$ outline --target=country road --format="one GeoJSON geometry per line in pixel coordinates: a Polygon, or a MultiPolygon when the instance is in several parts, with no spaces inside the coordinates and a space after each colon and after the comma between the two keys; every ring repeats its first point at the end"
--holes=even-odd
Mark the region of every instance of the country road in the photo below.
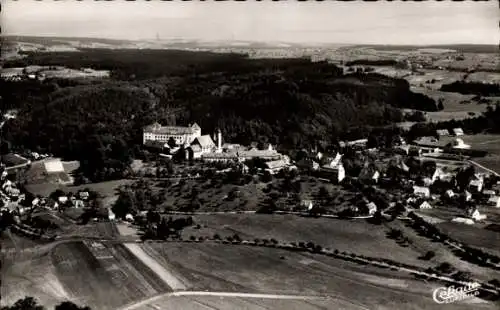
{"type": "MultiPolygon", "coordinates": [[[[131,304],[124,306],[118,310],[132,310],[167,297],[192,296],[202,296],[225,297],[231,297],[267,299],[297,300],[328,299],[332,297],[322,296],[314,296],[292,295],[270,294],[249,293],[231,292],[218,292],[196,291],[176,291],[178,292],[173,292],[157,295],[141,301],[131,304]]],[[[370,308],[363,308],[368,310],[370,308]]]]}
{"type": "Polygon", "coordinates": [[[491,169],[488,168],[472,160],[468,160],[468,162],[474,165],[491,173],[497,176],[500,176],[500,174],[491,169]]]}

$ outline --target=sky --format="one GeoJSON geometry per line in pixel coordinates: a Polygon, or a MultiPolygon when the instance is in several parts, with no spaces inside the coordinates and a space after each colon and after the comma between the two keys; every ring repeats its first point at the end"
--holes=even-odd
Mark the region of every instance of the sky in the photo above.
{"type": "Polygon", "coordinates": [[[138,0],[134,2],[116,1],[109,2],[85,0],[34,1],[30,0],[1,0],[2,6],[0,21],[3,35],[15,35],[110,38],[135,40],[155,39],[158,34],[161,39],[193,39],[211,41],[239,40],[244,41],[306,43],[406,44],[410,45],[449,44],[465,43],[470,44],[498,44],[500,40],[500,11],[498,1],[472,2],[431,1],[421,2],[344,2],[328,1],[324,2],[270,1],[225,2],[199,1],[187,2],[175,1],[171,2],[138,0]]]}

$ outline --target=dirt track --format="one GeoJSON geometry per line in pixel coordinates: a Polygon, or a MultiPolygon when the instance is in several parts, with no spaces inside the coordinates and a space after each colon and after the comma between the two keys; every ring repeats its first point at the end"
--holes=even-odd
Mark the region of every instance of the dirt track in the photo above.
{"type": "Polygon", "coordinates": [[[185,290],[187,287],[172,274],[157,262],[145,252],[143,250],[138,244],[130,243],[125,243],[124,246],[132,253],[143,263],[157,274],[159,278],[167,284],[174,290],[185,290]]]}

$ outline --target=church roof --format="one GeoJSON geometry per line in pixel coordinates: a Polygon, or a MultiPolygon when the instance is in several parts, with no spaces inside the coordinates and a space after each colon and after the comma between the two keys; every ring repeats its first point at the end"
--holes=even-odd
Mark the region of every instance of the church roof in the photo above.
{"type": "Polygon", "coordinates": [[[211,135],[203,135],[201,136],[196,138],[192,143],[193,144],[197,144],[201,147],[204,148],[211,147],[215,146],[215,144],[210,136],[211,135]]]}

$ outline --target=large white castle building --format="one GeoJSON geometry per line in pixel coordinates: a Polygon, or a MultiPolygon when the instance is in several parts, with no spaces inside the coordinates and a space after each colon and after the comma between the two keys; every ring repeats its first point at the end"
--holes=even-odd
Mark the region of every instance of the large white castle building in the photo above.
{"type": "Polygon", "coordinates": [[[146,143],[146,141],[155,141],[167,143],[172,138],[177,145],[181,145],[190,144],[196,138],[201,137],[201,128],[195,123],[192,125],[186,127],[176,126],[162,126],[157,122],[144,128],[143,133],[143,143],[146,143]]]}
{"type": "Polygon", "coordinates": [[[201,135],[201,127],[195,123],[186,127],[176,126],[163,126],[156,122],[154,124],[147,126],[143,129],[143,142],[145,145],[152,142],[167,145],[172,138],[176,145],[177,146],[183,146],[186,151],[186,158],[200,158],[202,154],[214,152],[218,153],[222,151],[222,135],[220,130],[215,133],[213,138],[209,135],[201,135]]]}

